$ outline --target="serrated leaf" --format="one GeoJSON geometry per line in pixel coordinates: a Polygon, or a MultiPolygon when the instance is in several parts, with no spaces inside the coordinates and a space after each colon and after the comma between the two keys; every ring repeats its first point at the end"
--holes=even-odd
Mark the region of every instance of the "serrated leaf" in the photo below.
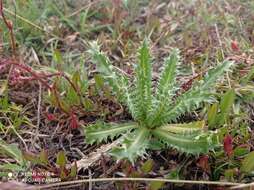
{"type": "Polygon", "coordinates": [[[214,102],[215,100],[211,93],[210,93],[206,91],[195,90],[191,90],[191,91],[185,93],[179,97],[178,98],[173,106],[169,106],[167,110],[163,115],[161,118],[160,124],[168,123],[170,121],[174,121],[183,114],[187,112],[190,112],[199,107],[200,107],[201,103],[207,102],[208,103],[214,102]]]}
{"type": "Polygon", "coordinates": [[[242,162],[241,171],[246,172],[244,173],[249,173],[253,171],[254,171],[254,151],[251,152],[246,156],[242,162]]]}
{"type": "Polygon", "coordinates": [[[133,129],[137,127],[137,124],[135,123],[114,124],[109,124],[98,122],[97,123],[89,126],[85,127],[86,141],[87,143],[91,144],[95,142],[99,143],[100,142],[104,140],[105,142],[108,138],[112,139],[115,137],[125,133],[127,131],[133,129]]]}
{"type": "Polygon", "coordinates": [[[180,59],[179,52],[179,50],[175,49],[174,49],[171,54],[166,60],[164,64],[164,69],[160,77],[160,78],[156,93],[156,104],[155,109],[152,114],[151,117],[151,124],[152,126],[157,124],[163,114],[165,110],[170,104],[172,101],[172,97],[175,93],[174,91],[174,87],[176,80],[176,76],[177,66],[180,59]]]}
{"type": "Polygon", "coordinates": [[[204,78],[203,82],[200,84],[199,89],[205,90],[206,89],[211,88],[209,87],[213,86],[217,79],[221,77],[225,71],[228,71],[233,64],[235,62],[229,61],[224,61],[224,62],[218,65],[214,68],[208,71],[208,72],[204,78]]]}
{"type": "Polygon", "coordinates": [[[206,103],[211,103],[215,100],[209,89],[210,88],[214,85],[217,79],[222,76],[223,72],[227,71],[232,66],[233,62],[226,61],[224,62],[213,69],[209,70],[203,80],[199,82],[188,91],[178,97],[174,106],[168,108],[161,120],[161,121],[165,123],[169,121],[174,121],[178,117],[186,112],[190,112],[192,111],[201,105],[201,103],[208,102],[206,103]]]}
{"type": "Polygon", "coordinates": [[[58,151],[56,163],[60,168],[64,168],[67,162],[66,155],[65,157],[65,152],[64,151],[60,151],[59,153],[58,151]]]}
{"type": "Polygon", "coordinates": [[[110,85],[113,89],[113,92],[120,93],[121,89],[122,88],[120,83],[119,82],[119,78],[117,74],[113,71],[113,67],[110,63],[109,59],[101,52],[100,53],[100,48],[97,42],[93,42],[91,43],[90,44],[91,48],[89,51],[89,53],[93,56],[93,60],[95,61],[97,65],[96,65],[99,72],[103,74],[106,80],[107,81],[108,81],[110,85]]]}
{"type": "Polygon", "coordinates": [[[203,121],[189,122],[191,123],[174,124],[170,124],[164,125],[160,127],[157,128],[160,129],[164,130],[168,132],[179,134],[184,134],[189,135],[196,134],[202,132],[205,126],[205,121],[201,120],[203,121]]]}
{"type": "Polygon", "coordinates": [[[207,153],[209,150],[214,148],[216,144],[217,143],[212,141],[214,140],[208,135],[202,135],[194,137],[186,135],[183,135],[171,133],[165,130],[163,130],[158,128],[152,131],[152,132],[155,137],[168,145],[179,150],[183,152],[194,154],[207,153]]]}
{"type": "Polygon", "coordinates": [[[148,145],[149,139],[149,130],[145,128],[138,128],[133,132],[126,135],[122,143],[121,142],[121,146],[113,148],[110,152],[110,154],[114,156],[118,159],[127,159],[134,163],[135,159],[139,156],[141,156],[145,154],[145,151],[148,145]]]}
{"type": "Polygon", "coordinates": [[[135,85],[136,83],[134,94],[135,92],[135,101],[136,99],[134,106],[135,106],[135,110],[137,110],[137,119],[141,122],[145,121],[151,118],[147,118],[148,116],[149,111],[151,111],[152,105],[152,65],[150,60],[150,56],[148,47],[147,42],[145,39],[139,51],[139,55],[138,58],[139,58],[139,62],[137,65],[135,70],[136,78],[135,85]]]}
{"type": "Polygon", "coordinates": [[[135,109],[135,104],[133,98],[133,92],[132,94],[133,89],[130,89],[127,78],[126,77],[122,75],[118,75],[114,70],[108,58],[101,52],[100,53],[100,48],[97,42],[94,42],[90,43],[91,48],[88,52],[92,55],[93,59],[96,63],[97,68],[100,73],[103,74],[104,79],[109,83],[109,85],[112,89],[113,93],[115,93],[120,101],[126,103],[133,117],[133,118],[137,118],[137,113],[135,109]]]}

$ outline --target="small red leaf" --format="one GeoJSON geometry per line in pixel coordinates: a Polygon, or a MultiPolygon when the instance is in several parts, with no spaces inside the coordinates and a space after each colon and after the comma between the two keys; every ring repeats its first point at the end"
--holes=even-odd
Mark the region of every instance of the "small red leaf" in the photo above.
{"type": "Polygon", "coordinates": [[[79,124],[77,116],[75,114],[71,113],[71,117],[70,124],[71,129],[77,129],[79,126],[79,124]]]}
{"type": "Polygon", "coordinates": [[[209,159],[208,155],[203,155],[205,156],[201,156],[198,161],[197,164],[198,167],[202,168],[205,172],[210,173],[210,166],[208,161],[209,159]]]}
{"type": "Polygon", "coordinates": [[[48,113],[46,113],[46,117],[49,121],[53,121],[57,120],[54,114],[48,113]]]}
{"type": "Polygon", "coordinates": [[[230,156],[228,157],[232,156],[233,152],[233,139],[231,135],[226,135],[224,138],[223,142],[224,144],[224,150],[227,156],[230,156]]]}
{"type": "Polygon", "coordinates": [[[236,40],[232,40],[234,41],[231,41],[231,49],[234,51],[239,51],[239,46],[237,41],[236,40]]]}

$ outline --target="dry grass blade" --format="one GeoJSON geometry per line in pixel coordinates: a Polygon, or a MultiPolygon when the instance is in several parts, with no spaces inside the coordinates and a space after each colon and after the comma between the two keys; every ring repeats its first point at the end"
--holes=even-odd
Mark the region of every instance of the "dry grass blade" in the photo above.
{"type": "Polygon", "coordinates": [[[254,181],[253,183],[245,184],[243,184],[231,187],[230,189],[245,189],[249,188],[250,190],[254,188],[254,181]]]}
{"type": "Polygon", "coordinates": [[[162,178],[98,178],[96,179],[89,179],[79,180],[67,182],[62,182],[53,184],[38,186],[38,189],[46,189],[57,186],[63,186],[67,185],[83,183],[100,182],[108,182],[125,181],[148,182],[152,182],[156,181],[158,182],[175,183],[187,184],[208,185],[227,186],[239,186],[244,184],[227,182],[213,181],[201,181],[183,180],[166,179],[162,178]]]}
{"type": "Polygon", "coordinates": [[[101,156],[114,147],[120,142],[116,141],[115,141],[110,144],[103,145],[99,148],[97,149],[93,152],[92,152],[87,156],[78,161],[77,162],[77,166],[78,170],[82,169],[86,169],[91,166],[101,158],[101,156]]]}
{"type": "Polygon", "coordinates": [[[3,190],[11,190],[9,189],[16,190],[24,190],[22,189],[31,190],[36,190],[37,188],[37,187],[30,185],[24,184],[26,183],[22,183],[15,181],[9,181],[4,183],[0,182],[0,189],[3,190]]]}

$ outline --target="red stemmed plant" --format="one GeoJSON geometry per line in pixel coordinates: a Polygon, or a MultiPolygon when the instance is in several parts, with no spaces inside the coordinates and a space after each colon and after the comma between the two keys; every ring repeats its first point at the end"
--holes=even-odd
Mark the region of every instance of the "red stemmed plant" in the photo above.
{"type": "Polygon", "coordinates": [[[13,57],[11,58],[0,58],[0,71],[2,71],[7,68],[9,68],[8,83],[8,85],[12,85],[11,86],[29,81],[38,81],[41,85],[52,93],[56,98],[55,98],[57,105],[59,109],[70,117],[71,124],[69,125],[74,126],[76,126],[71,128],[77,128],[78,126],[78,119],[77,117],[72,110],[66,110],[62,105],[60,101],[59,102],[60,96],[58,90],[55,83],[54,83],[50,85],[49,82],[50,78],[55,77],[60,77],[65,79],[75,91],[81,100],[81,94],[80,90],[64,72],[49,73],[41,72],[36,71],[31,67],[22,62],[22,59],[18,59],[16,48],[15,38],[13,30],[13,25],[11,21],[7,19],[4,13],[3,1],[1,0],[0,1],[0,15],[9,32],[12,51],[13,57]]]}

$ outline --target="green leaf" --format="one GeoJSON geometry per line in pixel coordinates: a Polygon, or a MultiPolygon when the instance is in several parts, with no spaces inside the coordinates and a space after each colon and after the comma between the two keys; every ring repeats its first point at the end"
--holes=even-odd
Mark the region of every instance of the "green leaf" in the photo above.
{"type": "Polygon", "coordinates": [[[135,84],[136,84],[134,92],[135,96],[135,110],[137,110],[137,119],[141,122],[146,121],[148,116],[148,114],[152,109],[152,65],[150,61],[149,48],[148,50],[147,42],[145,39],[142,45],[142,46],[139,50],[139,62],[135,70],[136,78],[135,84]]]}
{"type": "Polygon", "coordinates": [[[119,76],[113,71],[113,67],[107,57],[101,52],[100,53],[100,48],[97,42],[94,42],[90,43],[91,48],[88,52],[92,55],[93,59],[96,63],[97,65],[97,69],[98,69],[100,73],[102,73],[106,80],[107,81],[108,81],[110,85],[113,89],[113,92],[116,92],[117,94],[121,92],[121,88],[122,88],[120,83],[119,76]]]}
{"type": "Polygon", "coordinates": [[[93,104],[92,100],[91,100],[88,98],[84,98],[83,101],[83,105],[85,109],[90,110],[93,108],[93,104]]]}
{"type": "Polygon", "coordinates": [[[0,152],[1,154],[5,154],[16,160],[20,165],[23,165],[23,159],[21,150],[20,150],[16,144],[8,144],[4,141],[1,138],[0,140],[0,152]]]}
{"type": "Polygon", "coordinates": [[[76,160],[75,163],[72,165],[71,170],[69,175],[72,179],[73,178],[77,176],[77,169],[78,171],[76,160]]]}
{"type": "Polygon", "coordinates": [[[60,151],[59,153],[58,151],[57,157],[56,164],[60,166],[60,168],[64,168],[67,162],[66,155],[65,157],[65,152],[64,151],[60,151]]]}
{"type": "Polygon", "coordinates": [[[99,122],[95,123],[97,124],[93,124],[89,126],[85,127],[86,141],[87,143],[91,144],[95,142],[99,143],[100,142],[104,140],[105,141],[107,141],[108,138],[112,139],[124,133],[129,130],[133,129],[137,127],[137,124],[135,123],[114,124],[107,124],[99,122]]]}
{"type": "Polygon", "coordinates": [[[216,122],[217,115],[218,109],[218,103],[215,103],[209,108],[207,116],[208,124],[208,125],[212,127],[216,122]]]}
{"type": "Polygon", "coordinates": [[[57,48],[55,51],[54,49],[53,56],[53,60],[58,64],[59,64],[63,63],[63,59],[61,53],[57,48]]]}
{"type": "Polygon", "coordinates": [[[66,97],[66,103],[67,101],[69,105],[78,105],[80,104],[80,100],[78,95],[76,91],[71,87],[70,86],[67,90],[66,97]]]}
{"type": "Polygon", "coordinates": [[[104,81],[101,75],[97,74],[94,76],[95,83],[98,90],[103,88],[104,82],[104,81]]]}
{"type": "Polygon", "coordinates": [[[249,153],[250,149],[249,147],[243,147],[239,146],[235,148],[234,151],[233,155],[236,157],[240,157],[245,155],[249,153]]]}
{"type": "Polygon", "coordinates": [[[5,111],[9,110],[10,105],[11,106],[9,102],[8,95],[9,94],[5,94],[4,97],[0,97],[0,107],[2,110],[0,111],[5,111]]]}
{"type": "Polygon", "coordinates": [[[225,178],[229,181],[234,181],[234,179],[235,169],[226,169],[224,173],[225,178]]]}
{"type": "Polygon", "coordinates": [[[149,190],[158,190],[162,188],[163,188],[163,187],[165,183],[166,182],[158,181],[152,181],[151,183],[150,181],[149,190]]]}
{"type": "Polygon", "coordinates": [[[253,171],[254,171],[254,151],[251,152],[246,156],[242,162],[241,171],[246,172],[244,173],[249,173],[253,171]]]}
{"type": "Polygon", "coordinates": [[[48,98],[49,96],[49,102],[52,106],[56,106],[57,107],[58,106],[57,102],[57,98],[55,94],[56,93],[49,92],[48,98]]]}
{"type": "Polygon", "coordinates": [[[166,146],[165,143],[162,142],[157,140],[158,139],[152,138],[151,138],[148,145],[148,149],[156,151],[162,150],[166,148],[168,147],[166,146]]]}
{"type": "Polygon", "coordinates": [[[253,65],[247,75],[240,80],[241,83],[245,85],[250,81],[253,79],[254,75],[254,67],[253,65]]]}
{"type": "Polygon", "coordinates": [[[161,129],[166,131],[169,132],[177,134],[183,134],[190,135],[199,133],[203,131],[205,126],[205,121],[201,120],[203,121],[198,121],[189,123],[177,124],[169,124],[161,126],[156,129],[161,129]]]}
{"type": "Polygon", "coordinates": [[[130,89],[127,78],[125,76],[117,74],[114,70],[114,68],[107,57],[101,52],[100,53],[100,48],[97,42],[93,42],[91,43],[90,44],[91,48],[89,51],[93,58],[93,61],[97,63],[96,64],[98,70],[102,75],[103,73],[104,81],[108,82],[110,87],[112,88],[113,93],[115,93],[121,102],[125,102],[128,106],[128,108],[132,114],[133,118],[136,118],[137,113],[135,109],[133,97],[133,93],[131,93],[133,89],[130,90],[130,89]]]}
{"type": "Polygon", "coordinates": [[[208,71],[208,72],[204,78],[204,79],[200,84],[199,82],[200,86],[198,88],[202,90],[208,89],[212,86],[214,86],[214,85],[217,80],[217,79],[221,77],[225,71],[229,71],[230,67],[232,66],[234,62],[230,61],[224,61],[224,62],[218,65],[214,68],[208,71]]]}
{"type": "Polygon", "coordinates": [[[169,146],[173,147],[183,152],[189,153],[193,154],[206,153],[210,150],[208,149],[213,149],[217,144],[211,136],[207,134],[200,135],[195,137],[190,136],[181,134],[175,134],[159,128],[156,129],[152,131],[152,132],[155,137],[159,140],[165,143],[169,146]]]}
{"type": "Polygon", "coordinates": [[[149,139],[149,130],[145,128],[138,128],[133,132],[126,135],[120,147],[117,147],[113,148],[110,152],[110,154],[114,156],[118,159],[125,159],[125,158],[129,160],[133,163],[138,156],[141,156],[145,154],[145,151],[148,145],[149,139]]]}
{"type": "Polygon", "coordinates": [[[235,97],[235,93],[233,89],[229,89],[224,95],[220,103],[220,110],[223,115],[227,115],[229,112],[234,102],[235,97]]]}
{"type": "Polygon", "coordinates": [[[48,154],[44,149],[40,152],[39,157],[41,163],[46,165],[49,164],[48,155],[48,154]]]}
{"type": "Polygon", "coordinates": [[[174,121],[180,116],[186,112],[190,112],[192,111],[201,105],[201,103],[207,102],[208,103],[215,101],[214,97],[213,96],[210,91],[211,91],[210,88],[215,85],[216,80],[220,77],[222,76],[223,72],[228,71],[233,62],[226,61],[219,65],[215,68],[210,70],[207,74],[202,81],[199,82],[195,85],[188,91],[177,98],[177,99],[174,106],[170,106],[167,110],[163,116],[161,120],[161,123],[166,123],[170,121],[174,121]]]}
{"type": "Polygon", "coordinates": [[[72,79],[71,79],[73,84],[74,84],[76,88],[80,86],[79,85],[81,81],[80,72],[79,71],[75,71],[73,75],[72,74],[72,79]]]}
{"type": "Polygon", "coordinates": [[[181,168],[179,167],[177,168],[175,168],[170,171],[166,176],[167,179],[180,179],[181,177],[180,176],[180,172],[181,168]]]}
{"type": "Polygon", "coordinates": [[[7,80],[3,82],[0,87],[0,96],[4,96],[6,92],[6,91],[8,88],[8,84],[7,80]]]}
{"type": "Polygon", "coordinates": [[[169,58],[166,59],[164,69],[160,77],[159,83],[157,88],[156,97],[156,104],[157,104],[155,109],[151,116],[152,124],[150,125],[156,125],[161,118],[160,118],[163,114],[165,110],[170,104],[172,102],[172,98],[175,94],[175,90],[177,90],[174,88],[176,81],[176,70],[178,63],[180,59],[179,52],[179,50],[175,49],[174,49],[169,57],[169,58]]]}
{"type": "Polygon", "coordinates": [[[143,165],[142,164],[141,171],[145,174],[146,174],[152,171],[152,170],[154,163],[152,159],[147,160],[143,165]]]}
{"type": "Polygon", "coordinates": [[[0,165],[0,170],[3,171],[23,171],[26,169],[22,166],[17,164],[7,163],[8,164],[4,164],[0,165]]]}
{"type": "Polygon", "coordinates": [[[31,163],[36,164],[40,163],[40,159],[37,155],[27,152],[23,151],[22,154],[24,159],[31,162],[31,163]]]}
{"type": "Polygon", "coordinates": [[[215,101],[214,97],[209,92],[196,90],[192,90],[192,91],[187,92],[182,95],[179,97],[177,99],[174,105],[173,106],[169,106],[161,118],[160,125],[170,122],[168,121],[174,121],[183,114],[187,112],[191,112],[192,111],[196,108],[200,107],[201,103],[205,102],[210,103],[215,101]]]}

